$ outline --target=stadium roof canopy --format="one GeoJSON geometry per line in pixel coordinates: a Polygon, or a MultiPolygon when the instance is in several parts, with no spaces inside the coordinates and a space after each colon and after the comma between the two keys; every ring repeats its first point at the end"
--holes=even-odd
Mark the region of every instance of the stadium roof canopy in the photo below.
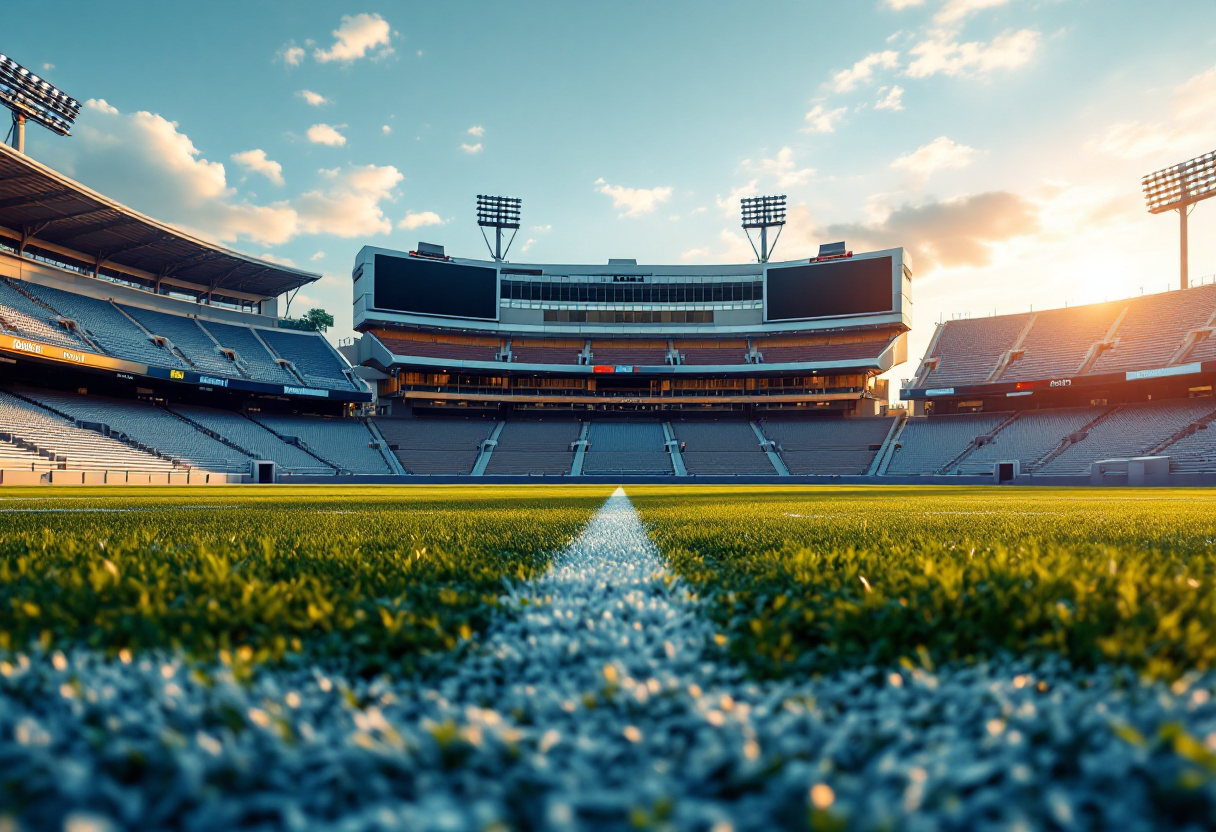
{"type": "Polygon", "coordinates": [[[195,287],[203,293],[228,291],[270,299],[320,279],[320,275],[270,263],[199,239],[167,224],[145,216],[98,193],[7,146],[0,144],[0,232],[7,236],[16,235],[23,250],[28,247],[47,247],[62,254],[69,254],[92,269],[109,266],[195,287]]]}

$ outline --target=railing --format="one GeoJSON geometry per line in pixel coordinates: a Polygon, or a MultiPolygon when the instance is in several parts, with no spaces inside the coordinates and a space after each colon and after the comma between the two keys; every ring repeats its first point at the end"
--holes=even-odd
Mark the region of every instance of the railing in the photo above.
{"type": "Polygon", "coordinates": [[[616,390],[589,390],[576,388],[507,388],[496,386],[464,385],[402,385],[399,389],[407,392],[471,395],[556,397],[589,397],[606,399],[623,398],[644,398],[665,399],[699,397],[755,397],[796,395],[861,394],[864,389],[857,387],[833,388],[765,388],[759,389],[727,388],[651,390],[622,391],[616,390]]]}

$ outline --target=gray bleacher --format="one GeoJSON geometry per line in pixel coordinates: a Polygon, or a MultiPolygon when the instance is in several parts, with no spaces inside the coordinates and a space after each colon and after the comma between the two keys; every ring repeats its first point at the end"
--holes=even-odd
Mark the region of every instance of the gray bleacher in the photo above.
{"type": "Polygon", "coordinates": [[[0,280],[0,322],[9,333],[61,346],[80,349],[90,349],[85,342],[76,335],[58,324],[51,312],[35,303],[11,285],[5,280],[0,280]]]}
{"type": "Polygon", "coordinates": [[[297,446],[286,443],[268,429],[239,413],[197,406],[172,405],[173,411],[210,430],[250,452],[255,458],[275,461],[282,472],[298,474],[327,475],[335,473],[333,468],[327,466],[297,446]]]}
{"type": "Polygon", "coordinates": [[[370,430],[362,421],[354,419],[328,418],[287,415],[272,415],[257,413],[249,416],[282,437],[296,437],[318,456],[348,472],[356,474],[388,474],[393,473],[381,451],[370,446],[375,439],[370,430]]]}
{"type": "Polygon", "coordinates": [[[0,442],[0,467],[30,470],[47,470],[61,466],[71,470],[118,470],[160,472],[174,470],[172,462],[142,451],[95,431],[77,427],[74,422],[6,392],[0,392],[0,432],[8,434],[14,439],[22,439],[65,460],[59,464],[46,457],[12,444],[12,440],[0,442]]]}
{"type": "Polygon", "coordinates": [[[162,367],[175,368],[187,368],[186,364],[170,352],[157,346],[142,330],[109,302],[32,283],[23,283],[22,288],[46,303],[60,314],[75,321],[108,353],[120,358],[162,367]]]}
{"type": "Polygon", "coordinates": [[[498,438],[498,443],[491,456],[485,474],[537,474],[560,475],[568,474],[572,466],[574,456],[571,446],[579,437],[581,423],[572,419],[547,421],[508,421],[498,438]]]}
{"type": "Polygon", "coordinates": [[[1077,407],[1025,412],[995,435],[992,441],[975,449],[950,471],[966,475],[992,474],[995,462],[1002,460],[1020,460],[1023,473],[1028,473],[1032,465],[1056,449],[1063,440],[1103,414],[1109,408],[1101,407],[1077,407]]]}
{"type": "Polygon", "coordinates": [[[479,454],[481,445],[496,425],[493,421],[432,418],[413,419],[378,419],[375,424],[408,474],[439,474],[458,475],[471,473],[479,454]]]}
{"type": "Polygon", "coordinates": [[[123,305],[122,309],[137,320],[153,334],[166,338],[174,344],[199,371],[233,377],[240,377],[239,371],[227,357],[221,353],[216,345],[192,318],[123,305]]]}
{"type": "Polygon", "coordinates": [[[1177,440],[1159,452],[1171,458],[1171,470],[1186,472],[1216,472],[1216,427],[1207,423],[1200,423],[1193,432],[1177,440]]]}
{"type": "Polygon", "coordinates": [[[234,350],[245,371],[251,379],[265,382],[289,385],[296,385],[300,382],[277,363],[272,355],[258,339],[250,327],[226,324],[212,321],[199,321],[200,325],[205,329],[223,346],[234,350]]]}
{"type": "MultiPolygon", "coordinates": [[[[1186,427],[1216,410],[1216,401],[1210,398],[1140,403],[1121,406],[1093,426],[1084,439],[1070,446],[1039,469],[1044,474],[1089,474],[1092,462],[1106,459],[1132,457],[1146,454],[1186,427]]],[[[1161,454],[1169,455],[1168,449],[1161,454]]]]}
{"type": "Polygon", "coordinates": [[[657,421],[640,421],[636,422],[591,422],[589,434],[589,447],[584,459],[583,474],[673,474],[670,455],[666,449],[662,425],[657,421]]]}
{"type": "Polygon", "coordinates": [[[344,366],[335,351],[318,334],[297,332],[274,329],[263,329],[258,333],[281,357],[291,361],[310,386],[347,390],[356,389],[343,373],[344,366]]]}
{"type": "Polygon", "coordinates": [[[47,391],[22,389],[22,394],[74,419],[104,424],[136,441],[186,465],[219,472],[248,472],[249,457],[197,430],[176,416],[149,403],[47,391]]]}
{"type": "Polygon", "coordinates": [[[1007,418],[1010,414],[965,414],[909,419],[900,436],[898,444],[886,471],[887,475],[927,475],[936,473],[944,466],[964,451],[976,437],[990,433],[1007,418]]]}
{"type": "Polygon", "coordinates": [[[748,422],[735,420],[717,422],[673,421],[672,425],[677,439],[683,443],[683,461],[689,475],[775,475],[776,471],[761,447],[759,439],[748,422]]]}
{"type": "Polygon", "coordinates": [[[852,418],[827,420],[766,420],[762,426],[766,436],[778,444],[781,457],[791,475],[859,475],[867,472],[891,428],[892,418],[852,418]]]}

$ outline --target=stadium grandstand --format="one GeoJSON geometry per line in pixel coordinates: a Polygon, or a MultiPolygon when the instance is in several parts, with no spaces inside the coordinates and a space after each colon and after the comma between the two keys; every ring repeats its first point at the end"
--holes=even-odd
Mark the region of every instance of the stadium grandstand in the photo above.
{"type": "Polygon", "coordinates": [[[1042,312],[949,321],[938,326],[914,377],[905,381],[901,396],[910,403],[911,414],[894,438],[880,471],[890,475],[990,475],[999,460],[1016,461],[1024,478],[1090,475],[1094,463],[1150,457],[1167,460],[1171,473],[1208,473],[1216,471],[1216,440],[1208,439],[1210,424],[1216,416],[1213,382],[1216,372],[1216,287],[1209,284],[1124,300],[1042,312]]]}
{"type": "Polygon", "coordinates": [[[5,145],[0,148],[0,482],[132,483],[245,481],[252,476],[255,461],[272,462],[281,475],[395,474],[401,472],[382,437],[360,416],[373,400],[372,391],[346,359],[321,334],[284,328],[277,298],[318,280],[319,276],[254,258],[203,241],[116,203],[5,145]]]}
{"type": "Polygon", "coordinates": [[[377,425],[406,471],[426,474],[674,477],[737,476],[775,477],[796,474],[866,475],[894,424],[886,414],[888,391],[881,374],[904,361],[911,320],[911,271],[903,250],[834,254],[802,261],[706,267],[639,265],[633,260],[613,260],[605,265],[513,264],[448,257],[439,247],[420,244],[416,253],[364,247],[353,273],[357,358],[378,374],[377,425]]]}

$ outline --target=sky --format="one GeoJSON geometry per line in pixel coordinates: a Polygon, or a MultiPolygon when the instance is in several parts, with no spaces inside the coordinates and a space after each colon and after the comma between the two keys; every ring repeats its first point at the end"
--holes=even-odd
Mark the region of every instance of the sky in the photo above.
{"type": "MultiPolygon", "coordinates": [[[[465,258],[486,256],[473,211],[478,192],[522,197],[524,224],[508,258],[515,262],[602,263],[613,256],[651,264],[739,263],[755,259],[739,225],[740,196],[788,194],[789,218],[773,259],[810,257],[821,243],[843,240],[855,251],[902,246],[912,254],[914,319],[907,364],[888,375],[908,378],[939,321],[1115,299],[1177,287],[1178,220],[1146,213],[1139,177],[1216,148],[1216,1],[1170,0],[1168,15],[1142,0],[806,0],[798,2],[403,2],[31,2],[6,8],[0,50],[86,104],[70,139],[30,126],[27,153],[137,210],[242,251],[324,275],[292,302],[293,316],[319,305],[335,315],[334,340],[351,335],[350,269],[363,244],[408,250],[424,239],[465,258]]],[[[1199,204],[1190,220],[1192,280],[1216,274],[1216,205],[1199,204]]]]}

